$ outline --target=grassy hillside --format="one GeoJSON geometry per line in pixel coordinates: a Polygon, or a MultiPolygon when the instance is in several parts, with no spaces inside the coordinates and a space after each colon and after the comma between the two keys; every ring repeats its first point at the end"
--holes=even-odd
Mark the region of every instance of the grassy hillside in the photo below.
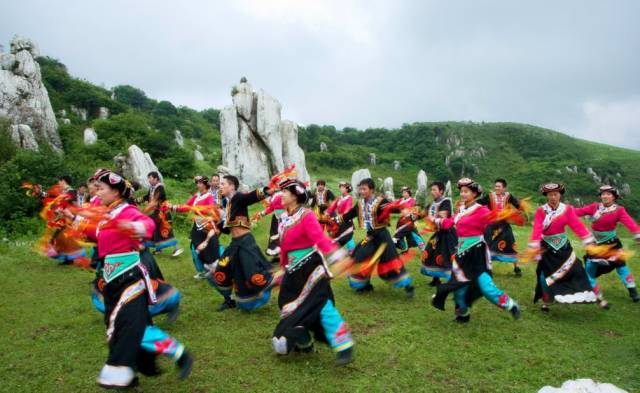
{"type": "Polygon", "coordinates": [[[312,125],[301,131],[300,136],[301,143],[306,152],[311,172],[331,172],[336,167],[347,171],[359,167],[369,167],[396,179],[397,188],[404,184],[415,186],[417,171],[424,168],[431,180],[456,180],[464,175],[473,177],[489,188],[496,177],[506,177],[513,192],[521,196],[532,196],[538,201],[537,191],[541,183],[551,181],[564,182],[567,186],[567,200],[579,204],[593,200],[600,184],[612,184],[633,192],[624,194],[623,202],[635,215],[640,214],[640,195],[635,191],[640,190],[640,174],[634,169],[640,162],[640,152],[576,139],[558,132],[524,124],[503,123],[441,122],[408,124],[397,130],[371,129],[363,131],[352,129],[337,130],[333,127],[312,125]],[[377,167],[371,167],[368,163],[369,152],[377,155],[377,167]],[[402,169],[397,172],[392,169],[394,160],[401,161],[402,169]],[[329,152],[320,152],[320,142],[326,142],[329,152]]]}

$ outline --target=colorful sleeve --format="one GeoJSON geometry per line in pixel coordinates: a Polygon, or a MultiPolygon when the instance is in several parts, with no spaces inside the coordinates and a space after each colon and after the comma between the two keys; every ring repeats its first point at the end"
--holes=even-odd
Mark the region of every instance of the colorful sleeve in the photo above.
{"type": "Polygon", "coordinates": [[[142,237],[146,239],[150,239],[153,235],[156,226],[154,221],[148,216],[144,214],[134,207],[132,207],[121,213],[121,220],[127,220],[133,223],[134,229],[137,235],[142,237]]]}
{"type": "Polygon", "coordinates": [[[330,217],[333,214],[337,207],[339,199],[334,199],[330,206],[329,207],[326,211],[326,215],[327,213],[330,217]]]}
{"type": "Polygon", "coordinates": [[[545,216],[544,210],[542,208],[538,208],[535,214],[532,231],[529,244],[530,247],[539,247],[540,243],[542,239],[543,228],[543,224],[545,216]]]}
{"type": "Polygon", "coordinates": [[[300,224],[303,225],[306,231],[307,238],[311,240],[323,254],[327,254],[337,247],[327,235],[325,234],[316,217],[312,212],[308,211],[304,216],[300,224]]]}
{"type": "Polygon", "coordinates": [[[596,202],[579,208],[574,208],[575,213],[578,217],[587,216],[591,216],[595,213],[597,206],[596,202]]]}
{"type": "Polygon", "coordinates": [[[620,206],[618,210],[618,219],[634,236],[634,240],[640,240],[640,226],[636,222],[626,211],[625,207],[620,206]]]}
{"type": "Polygon", "coordinates": [[[572,230],[576,235],[582,239],[583,243],[587,244],[595,241],[591,233],[582,221],[577,217],[575,210],[571,205],[567,205],[567,211],[565,212],[567,223],[572,230]]]}
{"type": "Polygon", "coordinates": [[[442,217],[436,218],[435,222],[440,229],[449,229],[455,225],[455,216],[451,217],[443,218],[442,217]]]}

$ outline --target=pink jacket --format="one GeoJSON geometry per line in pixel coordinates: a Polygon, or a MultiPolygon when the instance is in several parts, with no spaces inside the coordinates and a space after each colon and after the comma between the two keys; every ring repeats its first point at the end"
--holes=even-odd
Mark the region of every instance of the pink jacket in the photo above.
{"type": "Polygon", "coordinates": [[[273,211],[277,210],[284,209],[284,205],[282,203],[282,197],[281,193],[276,193],[270,198],[269,203],[267,207],[262,213],[263,215],[267,215],[272,213],[273,211]]]}
{"type": "Polygon", "coordinates": [[[280,225],[280,233],[281,265],[286,266],[288,262],[288,252],[294,250],[307,248],[316,246],[318,250],[324,254],[328,254],[338,247],[324,232],[313,211],[304,207],[303,211],[285,218],[286,213],[283,214],[283,218],[280,225]],[[287,219],[293,219],[293,222],[287,222],[287,219]]]}
{"type": "Polygon", "coordinates": [[[463,204],[461,205],[458,212],[451,217],[447,218],[436,218],[436,222],[441,229],[449,229],[454,226],[455,226],[458,237],[468,237],[485,235],[484,234],[486,227],[494,221],[493,217],[494,215],[487,206],[476,203],[465,209],[463,204]]]}
{"type": "Polygon", "coordinates": [[[591,216],[592,220],[592,230],[600,232],[606,232],[615,230],[618,222],[622,223],[628,230],[634,234],[636,238],[640,237],[640,227],[626,211],[624,207],[616,204],[615,204],[606,209],[601,203],[596,202],[583,207],[574,209],[577,216],[591,216]],[[596,214],[600,208],[601,212],[596,214]]]}
{"type": "Polygon", "coordinates": [[[142,242],[141,238],[147,239],[151,238],[155,229],[155,224],[153,220],[138,210],[138,208],[125,202],[112,210],[109,214],[110,219],[100,222],[96,228],[89,228],[84,232],[89,238],[97,243],[100,258],[113,254],[135,251],[139,250],[142,242]],[[135,236],[130,236],[124,233],[118,226],[118,222],[130,222],[134,223],[135,229],[135,236]]]}
{"type": "Polygon", "coordinates": [[[574,233],[583,240],[584,243],[589,243],[594,241],[588,229],[577,216],[574,207],[568,204],[561,203],[556,210],[553,210],[546,204],[538,208],[535,215],[532,232],[529,246],[538,246],[543,236],[550,236],[565,233],[565,227],[569,226],[574,233]]]}
{"type": "MultiPolygon", "coordinates": [[[[211,206],[215,204],[214,197],[211,193],[207,192],[203,194],[196,193],[184,204],[187,206],[211,206]]],[[[176,211],[184,213],[189,211],[188,207],[182,206],[176,207],[176,211]]]]}
{"type": "Polygon", "coordinates": [[[331,216],[336,210],[338,214],[342,215],[348,212],[352,208],[353,204],[353,200],[352,196],[348,194],[346,196],[335,199],[327,210],[326,213],[331,216]]]}

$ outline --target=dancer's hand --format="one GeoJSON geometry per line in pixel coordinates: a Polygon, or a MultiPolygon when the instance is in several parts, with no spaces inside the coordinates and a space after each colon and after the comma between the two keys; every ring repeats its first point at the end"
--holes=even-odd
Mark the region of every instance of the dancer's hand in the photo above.
{"type": "Polygon", "coordinates": [[[204,241],[198,245],[197,250],[198,252],[202,252],[208,245],[208,241],[204,240],[206,241],[204,241]]]}

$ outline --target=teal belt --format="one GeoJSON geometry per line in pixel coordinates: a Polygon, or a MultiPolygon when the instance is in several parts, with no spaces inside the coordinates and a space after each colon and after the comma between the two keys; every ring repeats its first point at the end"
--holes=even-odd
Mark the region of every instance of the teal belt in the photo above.
{"type": "Polygon", "coordinates": [[[618,236],[615,230],[612,231],[606,231],[602,232],[598,231],[593,231],[593,234],[595,238],[597,243],[600,244],[608,241],[618,236]]]}
{"type": "Polygon", "coordinates": [[[547,236],[543,236],[543,240],[556,251],[560,249],[565,246],[568,241],[568,237],[566,233],[562,233],[560,234],[553,235],[547,236]]]}
{"type": "Polygon", "coordinates": [[[292,271],[300,267],[301,263],[317,250],[313,247],[309,247],[307,248],[300,249],[289,251],[287,252],[288,258],[287,271],[292,271]]]}
{"type": "Polygon", "coordinates": [[[457,254],[461,254],[463,253],[470,248],[483,241],[483,235],[479,235],[477,236],[463,237],[459,237],[458,240],[458,247],[457,254]]]}
{"type": "Polygon", "coordinates": [[[137,265],[141,259],[138,251],[107,255],[104,260],[103,273],[103,277],[107,283],[108,283],[137,265]]]}

